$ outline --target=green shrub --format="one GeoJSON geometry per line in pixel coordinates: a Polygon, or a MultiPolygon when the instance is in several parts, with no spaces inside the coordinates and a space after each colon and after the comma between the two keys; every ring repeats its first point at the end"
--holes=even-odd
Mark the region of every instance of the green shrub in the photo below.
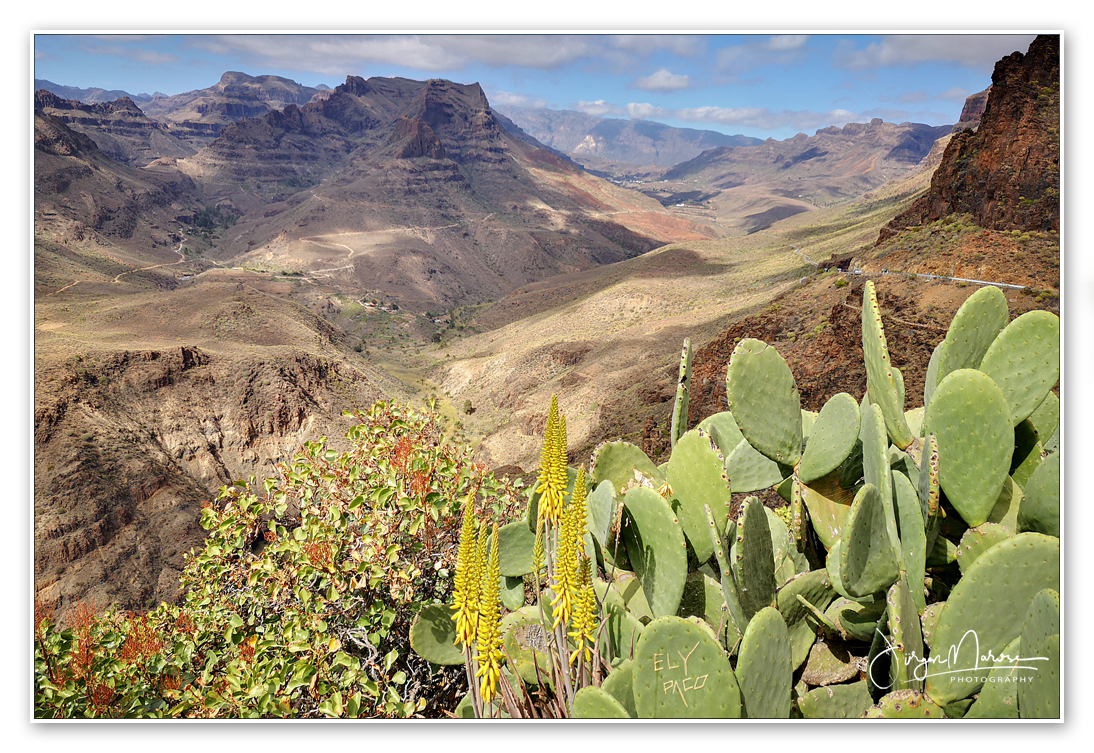
{"type": "Polygon", "coordinates": [[[478,494],[480,507],[507,516],[518,503],[518,490],[472,463],[470,449],[442,443],[437,414],[377,402],[347,434],[352,447],[341,454],[327,448],[325,440],[305,444],[301,452],[260,485],[240,481],[221,489],[216,501],[203,507],[200,524],[210,533],[202,548],[185,555],[184,604],[158,606],[146,615],[111,610],[97,618],[93,605],[79,603],[67,613],[68,626],[61,629],[46,605],[36,604],[34,673],[36,717],[181,717],[204,718],[411,716],[446,703],[430,695],[467,685],[460,670],[437,682],[437,670],[409,650],[408,629],[415,614],[424,605],[449,599],[461,500],[478,494]]]}

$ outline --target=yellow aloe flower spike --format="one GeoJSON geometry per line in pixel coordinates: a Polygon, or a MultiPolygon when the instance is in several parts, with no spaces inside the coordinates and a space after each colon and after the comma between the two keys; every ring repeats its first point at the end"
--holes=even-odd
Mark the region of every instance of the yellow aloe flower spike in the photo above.
{"type": "Polygon", "coordinates": [[[488,706],[491,700],[497,693],[497,684],[500,677],[500,661],[503,655],[500,627],[500,572],[498,534],[498,528],[495,523],[493,529],[489,562],[484,572],[481,591],[482,595],[477,640],[477,656],[479,667],[476,677],[482,678],[480,689],[484,706],[488,706]]]}
{"type": "Polygon", "coordinates": [[[541,517],[537,522],[536,534],[534,542],[533,553],[533,573],[536,580],[537,588],[541,580],[545,562],[543,531],[543,522],[541,517]]]}
{"type": "Polygon", "coordinates": [[[570,655],[570,663],[574,663],[584,650],[585,661],[590,662],[592,657],[589,645],[595,642],[597,628],[595,614],[595,594],[591,580],[591,559],[584,556],[581,561],[580,576],[580,594],[578,598],[571,625],[573,629],[568,635],[575,640],[577,645],[576,650],[570,655]]]}
{"type": "Polygon", "coordinates": [[[554,452],[554,459],[551,469],[553,483],[558,490],[558,494],[552,498],[551,523],[557,523],[560,519],[563,511],[564,501],[564,495],[568,485],[566,420],[565,415],[559,414],[559,422],[555,437],[554,452]]]}
{"type": "Polygon", "coordinates": [[[578,563],[576,526],[574,519],[575,508],[571,505],[563,513],[556,553],[554,589],[556,593],[551,603],[554,614],[553,628],[568,623],[572,614],[578,592],[579,562],[578,563]]]}
{"type": "Polygon", "coordinates": [[[557,518],[550,517],[556,507],[560,507],[561,497],[565,490],[567,479],[563,479],[561,486],[557,483],[557,474],[553,471],[557,454],[555,449],[559,424],[559,418],[557,402],[557,395],[553,395],[544,434],[544,442],[541,455],[541,461],[536,490],[541,495],[538,507],[537,520],[546,520],[552,523],[557,522],[557,518]]]}
{"type": "Polygon", "coordinates": [[[477,617],[477,603],[480,584],[479,579],[475,577],[477,554],[474,525],[474,495],[468,495],[464,505],[464,513],[459,542],[453,596],[453,609],[456,613],[456,644],[463,643],[468,646],[473,642],[477,617]]]}
{"type": "Polygon", "coordinates": [[[579,554],[584,555],[584,536],[587,526],[587,500],[585,472],[583,464],[578,471],[570,505],[573,507],[574,525],[576,537],[576,547],[579,554]]]}

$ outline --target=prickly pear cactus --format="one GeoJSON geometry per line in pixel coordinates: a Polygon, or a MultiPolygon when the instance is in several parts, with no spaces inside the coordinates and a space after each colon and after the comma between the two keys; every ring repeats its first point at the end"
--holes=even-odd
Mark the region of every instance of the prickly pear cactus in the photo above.
{"type": "Polygon", "coordinates": [[[535,533],[522,520],[510,523],[500,527],[498,531],[499,561],[500,572],[504,576],[516,577],[532,572],[533,566],[533,551],[535,540],[535,533]]]}
{"type": "Polygon", "coordinates": [[[691,368],[692,352],[690,339],[685,339],[681,356],[677,391],[670,426],[670,446],[674,450],[677,443],[687,430],[687,421],[691,382],[691,368]]]}
{"type": "Polygon", "coordinates": [[[630,717],[625,708],[615,698],[600,687],[588,686],[578,690],[574,697],[573,706],[573,718],[582,719],[602,719],[613,718],[626,719],[630,717]]]}
{"type": "Polygon", "coordinates": [[[666,469],[666,476],[674,496],[670,501],[680,522],[683,532],[700,563],[708,561],[713,553],[703,509],[704,504],[710,506],[719,530],[724,531],[731,501],[729,480],[725,470],[724,460],[707,435],[697,429],[688,432],[681,437],[674,448],[666,469]]]}
{"type": "Polygon", "coordinates": [[[1059,718],[1061,710],[1060,701],[1061,682],[1060,673],[1060,599],[1057,591],[1045,588],[1035,596],[1025,617],[1020,642],[1020,653],[1036,670],[1029,682],[1018,684],[1018,708],[1021,718],[1059,718]]]}
{"type": "Polygon", "coordinates": [[[805,719],[861,719],[873,703],[867,683],[863,680],[855,683],[813,688],[798,701],[798,708],[805,719]]]}
{"type": "Polygon", "coordinates": [[[1019,316],[1004,328],[991,344],[977,368],[992,378],[1001,389],[1009,407],[1012,425],[1016,426],[1031,415],[1044,400],[1060,378],[1060,319],[1050,312],[1035,310],[1019,316]]]}
{"type": "Polygon", "coordinates": [[[867,281],[864,292],[862,320],[862,340],[867,379],[867,391],[870,401],[880,407],[888,434],[899,448],[905,448],[914,438],[904,418],[903,378],[891,365],[873,281],[867,281]]]}
{"type": "Polygon", "coordinates": [[[939,478],[941,486],[951,504],[969,526],[978,526],[986,521],[1007,479],[1012,460],[1014,435],[1010,409],[1002,392],[993,380],[982,372],[972,369],[959,369],[946,376],[938,386],[926,415],[924,431],[937,437],[939,456],[939,478]]]}
{"type": "Polygon", "coordinates": [[[800,460],[802,445],[802,420],[799,394],[790,368],[775,348],[759,340],[748,338],[738,343],[731,356],[727,372],[727,397],[737,424],[750,445],[772,461],[792,466],[800,460]]]}
{"type": "Polygon", "coordinates": [[[864,716],[866,718],[904,719],[936,719],[945,717],[943,709],[929,697],[917,690],[906,689],[894,691],[886,695],[875,705],[868,709],[864,716]]]}
{"type": "Polygon", "coordinates": [[[834,471],[851,454],[859,434],[859,405],[848,393],[838,393],[826,402],[815,421],[799,466],[797,475],[803,483],[809,483],[834,471]]]}
{"type": "Polygon", "coordinates": [[[885,524],[885,513],[880,493],[873,484],[867,484],[859,491],[851,508],[840,545],[840,581],[851,596],[865,597],[885,591],[896,579],[899,573],[897,557],[890,543],[885,524]]]}
{"type": "Polygon", "coordinates": [[[939,617],[933,644],[934,654],[948,657],[948,673],[928,675],[925,690],[936,702],[943,704],[971,696],[980,689],[985,674],[979,667],[979,657],[991,651],[997,657],[1007,644],[1019,635],[1030,604],[1037,593],[1046,588],[1058,591],[1060,578],[1060,539],[1035,533],[1022,533],[999,543],[982,553],[953,589],[939,617]]]}
{"type": "Polygon", "coordinates": [[[780,719],[789,717],[793,682],[792,655],[790,640],[786,625],[777,609],[766,607],[755,614],[750,621],[743,638],[736,667],[736,676],[740,687],[744,716],[755,719],[780,719]]]}
{"type": "Polygon", "coordinates": [[[667,501],[654,490],[644,487],[634,487],[627,492],[623,503],[626,511],[622,534],[630,562],[641,584],[654,616],[673,615],[677,612],[688,572],[686,546],[681,528],[667,501]]]}
{"type": "Polygon", "coordinates": [[[773,548],[768,518],[762,503],[753,496],[745,501],[737,528],[737,535],[732,554],[731,565],[738,588],[738,597],[745,614],[749,619],[760,610],[773,604],[776,591],[773,548]]]}
{"type": "Polygon", "coordinates": [[[789,475],[788,469],[760,453],[747,440],[742,439],[726,459],[726,472],[734,492],[747,493],[768,488],[776,484],[789,475]]]}
{"type": "Polygon", "coordinates": [[[1060,512],[1060,453],[1053,453],[1045,458],[1032,474],[1025,488],[1025,495],[1020,504],[1017,517],[1018,529],[1025,531],[1034,531],[1058,537],[1060,532],[1059,526],[1060,512]]]}
{"type": "MultiPolygon", "coordinates": [[[[611,481],[617,494],[622,495],[626,487],[634,480],[636,470],[658,485],[664,481],[663,474],[653,462],[636,446],[626,441],[604,443],[598,446],[594,452],[589,477],[591,486],[597,486],[606,479],[611,481]]],[[[534,518],[530,515],[530,519],[534,527],[534,518]]]]}
{"type": "Polygon", "coordinates": [[[411,646],[418,655],[432,663],[440,665],[457,665],[464,663],[464,653],[456,643],[456,628],[451,605],[433,604],[422,608],[414,619],[410,631],[411,646]]]}
{"type": "Polygon", "coordinates": [[[637,718],[637,710],[635,705],[633,689],[633,661],[627,658],[614,668],[601,684],[601,688],[615,698],[622,706],[630,718],[637,718]]]}
{"type": "Polygon", "coordinates": [[[667,616],[656,619],[647,626],[638,645],[634,662],[633,690],[638,718],[740,718],[742,710],[738,682],[723,650],[707,630],[679,617],[667,616]]]}
{"type": "Polygon", "coordinates": [[[955,315],[949,327],[941,348],[937,378],[939,384],[952,372],[961,369],[977,369],[992,343],[1007,324],[1009,313],[1005,296],[998,287],[986,286],[977,290],[964,302],[955,315]]]}

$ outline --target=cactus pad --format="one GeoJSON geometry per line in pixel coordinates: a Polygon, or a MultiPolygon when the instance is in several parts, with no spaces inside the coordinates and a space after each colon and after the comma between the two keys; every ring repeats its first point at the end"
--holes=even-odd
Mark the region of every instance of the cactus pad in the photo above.
{"type": "Polygon", "coordinates": [[[748,718],[780,719],[789,717],[793,670],[791,660],[792,652],[787,628],[779,612],[770,606],[756,613],[750,621],[743,638],[736,667],[736,675],[740,689],[744,714],[748,718]]]}
{"type": "Polygon", "coordinates": [[[867,484],[857,494],[850,510],[840,545],[840,580],[851,596],[864,597],[884,591],[896,580],[899,572],[897,557],[890,542],[885,525],[885,512],[879,491],[873,484],[867,484]]]}
{"type": "Polygon", "coordinates": [[[749,619],[760,610],[774,603],[776,587],[774,573],[775,564],[769,523],[765,508],[758,498],[745,499],[738,522],[736,540],[731,556],[731,563],[742,609],[749,619]]]}
{"type": "Polygon", "coordinates": [[[580,719],[604,719],[615,718],[626,719],[631,717],[626,710],[615,698],[600,687],[588,686],[576,691],[573,702],[573,718],[580,719]]]}
{"type": "Polygon", "coordinates": [[[653,490],[645,487],[634,487],[627,492],[623,502],[625,511],[622,534],[629,560],[641,584],[654,616],[674,615],[678,609],[687,573],[687,555],[684,537],[676,518],[667,501],[653,490]]]}
{"type": "Polygon", "coordinates": [[[729,661],[721,647],[708,631],[682,618],[667,616],[656,619],[645,630],[637,646],[633,671],[633,693],[639,718],[739,718],[742,713],[740,691],[729,661]]]}
{"type": "Polygon", "coordinates": [[[789,366],[775,348],[755,339],[747,338],[738,343],[731,356],[727,374],[727,398],[738,426],[750,444],[769,459],[785,465],[795,465],[801,457],[802,441],[802,420],[799,394],[789,366]]]}
{"type": "Polygon", "coordinates": [[[1025,495],[1020,504],[1017,517],[1018,529],[1024,531],[1034,531],[1048,535],[1060,537],[1060,453],[1053,453],[1045,458],[1032,474],[1025,488],[1025,495]]]}
{"type": "Polygon", "coordinates": [[[628,442],[619,441],[604,443],[598,446],[594,452],[589,477],[591,486],[598,486],[603,480],[610,480],[617,494],[622,495],[627,487],[635,478],[636,470],[658,485],[664,481],[663,473],[638,447],[628,442]]]}
{"type": "Polygon", "coordinates": [[[810,612],[798,598],[800,596],[819,610],[824,610],[835,596],[827,571],[820,569],[796,575],[779,590],[776,597],[776,605],[787,626],[792,648],[792,665],[795,669],[803,663],[816,636],[815,630],[810,620],[810,612]]]}
{"type": "Polygon", "coordinates": [[[880,407],[888,434],[898,447],[905,448],[914,438],[904,418],[903,378],[891,365],[873,281],[867,281],[864,292],[862,311],[862,342],[867,379],[867,390],[870,401],[880,407]]]}
{"type": "Polygon", "coordinates": [[[533,566],[533,550],[535,542],[535,531],[530,531],[525,521],[521,520],[501,526],[498,530],[499,561],[500,573],[504,576],[520,576],[532,572],[533,566]]]}
{"type": "Polygon", "coordinates": [[[976,526],[986,521],[999,496],[1011,466],[1014,436],[1010,410],[1003,394],[990,377],[974,369],[961,369],[951,373],[939,384],[927,412],[925,431],[936,435],[939,449],[939,479],[941,487],[952,505],[969,526],[976,526]]]}
{"type": "Polygon", "coordinates": [[[1060,378],[1060,322],[1058,317],[1050,312],[1035,310],[1021,315],[1004,328],[991,344],[977,368],[993,379],[1000,388],[1009,406],[1012,425],[1016,426],[1032,414],[1045,399],[1060,378]]]}
{"type": "Polygon", "coordinates": [[[692,352],[690,339],[684,339],[680,362],[678,384],[670,425],[670,446],[674,451],[678,440],[687,432],[688,409],[691,385],[691,368],[692,352]]]}
{"type": "Polygon", "coordinates": [[[854,492],[841,486],[837,473],[834,472],[807,485],[801,485],[800,491],[802,500],[808,512],[810,520],[819,540],[826,550],[830,550],[840,536],[854,498],[854,492]]]}
{"type": "Polygon", "coordinates": [[[811,648],[806,664],[801,676],[802,680],[812,686],[826,686],[844,682],[857,676],[866,666],[865,656],[855,656],[850,645],[838,640],[818,640],[811,648]]]}
{"type": "Polygon", "coordinates": [[[1060,407],[1060,401],[1056,394],[1050,391],[1042,402],[1034,411],[1029,418],[1038,434],[1040,441],[1044,444],[1059,425],[1060,407]]]}
{"type": "Polygon", "coordinates": [[[696,428],[710,435],[724,457],[728,456],[744,438],[737,425],[731,411],[724,411],[708,417],[699,423],[696,428]]]}
{"type": "Polygon", "coordinates": [[[713,553],[703,509],[707,504],[711,509],[720,532],[724,531],[731,501],[730,485],[722,455],[715,448],[709,437],[699,430],[692,430],[683,435],[676,443],[667,466],[666,477],[678,503],[670,501],[680,522],[682,530],[700,563],[708,561],[713,553]]]}
{"type": "Polygon", "coordinates": [[[826,610],[825,615],[837,628],[844,639],[867,642],[873,639],[878,622],[882,617],[886,608],[886,603],[883,599],[872,602],[859,602],[840,597],[835,600],[826,610]]]}
{"type": "Polygon", "coordinates": [[[799,466],[797,475],[803,483],[808,483],[828,474],[840,466],[853,450],[859,434],[859,405],[848,393],[838,393],[826,402],[819,414],[813,427],[799,466]]]}
{"type": "Polygon", "coordinates": [[[867,683],[863,681],[848,684],[814,688],[799,699],[798,707],[803,717],[807,719],[860,719],[873,703],[867,683]]]}
{"type": "Polygon", "coordinates": [[[1027,660],[1024,665],[1037,667],[1029,681],[1018,685],[1018,703],[1019,713],[1022,718],[1059,718],[1061,714],[1060,696],[1061,692],[1060,661],[1060,598],[1057,590],[1045,589],[1037,594],[1028,609],[1022,629],[1020,643],[1021,656],[1027,660]],[[1034,657],[1045,657],[1045,660],[1033,660],[1034,657]]]}
{"type": "Polygon", "coordinates": [[[921,665],[926,656],[924,648],[920,618],[906,579],[903,574],[889,590],[886,601],[887,605],[892,648],[891,665],[892,688],[899,690],[904,689],[922,690],[925,671],[921,665]]]}
{"type": "Polygon", "coordinates": [[[875,705],[866,711],[863,718],[908,719],[936,719],[945,717],[942,707],[930,698],[919,691],[910,689],[892,691],[886,695],[875,705]]]}
{"type": "Polygon", "coordinates": [[[997,544],[981,554],[953,589],[939,617],[934,642],[935,655],[950,656],[947,674],[927,677],[926,692],[937,702],[943,704],[970,696],[980,689],[984,673],[977,663],[979,657],[991,651],[996,657],[1020,633],[1029,605],[1038,592],[1046,588],[1059,590],[1060,574],[1060,540],[1035,533],[1022,533],[997,544]]]}
{"type": "Polygon", "coordinates": [[[985,551],[1004,540],[1013,537],[1016,533],[1015,529],[994,523],[985,523],[980,526],[966,530],[957,547],[957,561],[962,574],[967,573],[980,555],[985,551]]]}
{"type": "Polygon", "coordinates": [[[1016,638],[1003,651],[1007,658],[998,662],[988,675],[988,679],[976,700],[967,711],[964,718],[973,719],[1019,719],[1018,687],[1021,683],[1028,682],[1036,670],[1021,668],[1030,665],[1019,661],[1021,654],[1021,638],[1016,638]]]}
{"type": "Polygon", "coordinates": [[[616,665],[601,684],[601,688],[615,698],[622,706],[630,718],[637,718],[637,711],[635,705],[633,690],[633,660],[627,659],[616,665]]]}
{"type": "Polygon", "coordinates": [[[522,608],[507,615],[502,619],[501,626],[503,648],[510,661],[509,665],[525,683],[536,685],[550,684],[552,668],[549,647],[550,640],[547,629],[541,622],[538,608],[531,606],[522,608]]]}
{"type": "Polygon", "coordinates": [[[1009,315],[1006,299],[999,287],[985,286],[974,292],[962,305],[954,316],[941,347],[937,379],[939,386],[950,373],[960,369],[977,369],[992,343],[1007,324],[1009,315]]]}
{"type": "Polygon", "coordinates": [[[734,492],[746,493],[762,490],[779,483],[788,475],[783,471],[784,467],[766,457],[750,445],[747,440],[743,439],[726,459],[726,472],[734,492]]]}
{"type": "Polygon", "coordinates": [[[464,656],[462,648],[456,644],[456,627],[453,617],[454,613],[450,605],[432,604],[422,608],[414,619],[410,631],[411,646],[417,654],[431,663],[441,665],[456,665],[464,663],[464,656]]]}
{"type": "Polygon", "coordinates": [[[611,540],[611,527],[614,521],[618,504],[611,480],[604,480],[586,497],[587,520],[587,530],[602,548],[608,548],[611,540]]]}

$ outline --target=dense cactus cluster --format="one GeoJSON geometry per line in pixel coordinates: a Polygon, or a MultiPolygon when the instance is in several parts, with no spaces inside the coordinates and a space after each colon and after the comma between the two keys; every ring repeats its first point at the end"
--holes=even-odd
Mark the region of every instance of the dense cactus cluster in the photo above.
{"type": "MultiPolygon", "coordinates": [[[[931,359],[922,408],[906,411],[903,375],[891,364],[873,284],[866,283],[861,328],[868,389],[860,402],[844,392],[831,398],[818,413],[802,410],[792,371],[775,349],[753,338],[739,341],[727,365],[728,409],[688,430],[686,423],[691,347],[685,340],[671,430],[672,455],[660,466],[625,441],[600,445],[588,471],[562,468],[564,422],[552,404],[540,481],[531,497],[526,518],[503,528],[507,577],[531,574],[539,601],[515,606],[506,626],[511,696],[560,698],[553,715],[595,718],[957,718],[1054,717],[1059,715],[1060,504],[1059,421],[1059,319],[1037,310],[1010,320],[1006,299],[996,287],[981,288],[964,303],[931,359]],[[575,588],[565,577],[577,541],[594,598],[580,631],[560,632],[572,613],[558,614],[575,588]],[[788,514],[777,514],[750,496],[731,518],[730,494],[774,487],[787,502],[788,514]],[[574,638],[595,645],[594,668],[578,685],[560,668],[579,650],[574,638]],[[558,521],[575,508],[584,518],[579,530],[558,521]],[[544,555],[552,588],[538,591],[544,555]]],[[[433,625],[421,634],[451,642],[450,612],[424,610],[418,622],[433,625]]],[[[495,708],[497,714],[529,715],[519,706],[495,708]]]]}

